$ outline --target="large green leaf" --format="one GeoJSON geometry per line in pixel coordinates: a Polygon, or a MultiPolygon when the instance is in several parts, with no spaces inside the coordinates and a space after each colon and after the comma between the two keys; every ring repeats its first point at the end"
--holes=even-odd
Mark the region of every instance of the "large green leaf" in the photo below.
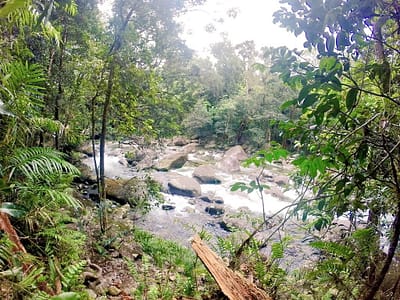
{"type": "Polygon", "coordinates": [[[26,7],[27,5],[30,1],[26,0],[7,0],[9,1],[5,1],[5,5],[0,9],[0,18],[5,18],[11,14],[12,13],[19,9],[26,7]]]}
{"type": "Polygon", "coordinates": [[[79,171],[76,167],[64,160],[64,154],[51,148],[33,147],[31,148],[22,148],[15,150],[13,157],[10,160],[10,179],[16,172],[20,172],[22,175],[31,180],[42,180],[48,178],[53,174],[71,173],[73,175],[78,175],[79,171]]]}
{"type": "Polygon", "coordinates": [[[359,90],[356,88],[351,88],[348,92],[346,96],[346,106],[347,110],[352,110],[357,100],[357,98],[359,90]]]}

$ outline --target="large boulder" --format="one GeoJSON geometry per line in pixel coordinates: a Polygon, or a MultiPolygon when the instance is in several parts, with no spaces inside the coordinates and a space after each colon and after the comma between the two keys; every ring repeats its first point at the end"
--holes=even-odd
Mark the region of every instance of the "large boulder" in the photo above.
{"type": "Polygon", "coordinates": [[[227,151],[226,152],[221,160],[217,163],[217,167],[225,172],[231,173],[234,172],[238,172],[240,171],[240,167],[241,161],[245,160],[247,157],[247,155],[243,149],[240,145],[238,145],[231,148],[227,151]]]}
{"type": "Polygon", "coordinates": [[[188,144],[183,147],[183,151],[186,153],[194,153],[198,147],[200,145],[197,143],[190,143],[188,144]]]}
{"type": "Polygon", "coordinates": [[[179,174],[174,172],[154,172],[150,175],[152,179],[160,185],[161,191],[161,192],[165,193],[169,193],[169,187],[168,183],[174,178],[176,178],[181,176],[183,176],[179,174]]]}
{"type": "Polygon", "coordinates": [[[226,157],[216,163],[217,167],[226,173],[230,173],[239,172],[240,170],[240,161],[237,160],[237,159],[229,157],[226,157]]]}
{"type": "Polygon", "coordinates": [[[190,140],[185,137],[181,136],[179,136],[174,138],[173,139],[173,145],[178,146],[184,146],[190,143],[190,140]]]}
{"type": "Polygon", "coordinates": [[[225,152],[224,157],[229,157],[234,158],[240,161],[247,159],[247,155],[245,151],[243,150],[242,146],[238,145],[236,145],[225,152]]]}
{"type": "Polygon", "coordinates": [[[201,189],[200,185],[195,179],[181,175],[177,175],[179,176],[174,176],[168,183],[169,190],[171,194],[175,194],[190,197],[197,197],[201,195],[201,189]]]}
{"type": "Polygon", "coordinates": [[[137,170],[144,170],[151,169],[153,166],[154,168],[154,162],[157,157],[157,152],[151,149],[143,149],[142,152],[143,158],[138,162],[137,162],[135,166],[137,170]]]}
{"type": "Polygon", "coordinates": [[[206,184],[220,184],[221,182],[220,178],[216,175],[216,171],[214,167],[210,165],[203,165],[194,169],[193,174],[192,176],[196,179],[201,183],[206,184]]]}
{"type": "Polygon", "coordinates": [[[188,159],[188,157],[187,153],[174,153],[165,157],[159,161],[155,168],[160,171],[168,171],[172,169],[176,169],[180,168],[185,164],[188,159]]]}
{"type": "Polygon", "coordinates": [[[118,179],[119,180],[110,179],[106,179],[106,195],[108,199],[113,200],[121,204],[126,204],[127,202],[130,206],[135,207],[138,203],[142,202],[151,198],[147,185],[145,181],[135,177],[128,180],[124,180],[118,179]]]}

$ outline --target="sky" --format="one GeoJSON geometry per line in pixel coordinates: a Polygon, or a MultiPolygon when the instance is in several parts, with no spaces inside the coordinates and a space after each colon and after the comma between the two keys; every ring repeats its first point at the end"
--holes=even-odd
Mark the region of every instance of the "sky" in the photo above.
{"type": "MultiPolygon", "coordinates": [[[[289,48],[302,48],[304,39],[300,38],[296,38],[293,34],[273,23],[273,13],[279,9],[280,5],[279,0],[207,0],[204,6],[196,7],[181,17],[177,20],[183,23],[184,29],[182,36],[188,46],[193,49],[201,56],[207,56],[210,44],[220,41],[222,32],[226,33],[233,44],[238,44],[247,40],[251,40],[255,41],[258,48],[265,46],[274,46],[272,47],[286,46],[289,48]],[[236,18],[229,18],[226,11],[234,7],[238,13],[236,18]],[[212,33],[206,32],[205,27],[209,24],[213,24],[217,30],[212,33]],[[223,18],[223,22],[217,22],[223,18]]],[[[112,0],[105,0],[101,7],[102,11],[109,11],[111,6],[112,0]]]]}
{"type": "Polygon", "coordinates": [[[285,46],[289,48],[302,48],[303,38],[296,38],[293,34],[288,32],[277,24],[273,24],[273,13],[279,9],[280,5],[279,0],[208,0],[204,6],[198,7],[178,19],[184,23],[184,33],[182,37],[186,42],[189,47],[197,51],[200,55],[206,54],[210,44],[221,40],[221,33],[225,32],[234,45],[247,40],[255,40],[257,47],[268,46],[278,47],[285,46]],[[238,13],[236,18],[228,18],[227,11],[232,8],[237,9],[238,13]],[[213,33],[206,32],[205,27],[212,22],[217,30],[213,33]],[[223,24],[216,21],[222,18],[224,20],[223,24]]]}

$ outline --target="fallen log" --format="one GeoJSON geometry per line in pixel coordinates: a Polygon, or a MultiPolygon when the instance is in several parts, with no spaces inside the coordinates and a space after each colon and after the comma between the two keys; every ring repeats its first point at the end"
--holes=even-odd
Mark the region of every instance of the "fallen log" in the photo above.
{"type": "Polygon", "coordinates": [[[240,275],[227,267],[223,260],[212,251],[201,239],[198,235],[193,237],[191,244],[193,249],[197,255],[214,278],[224,294],[231,300],[272,300],[272,298],[264,291],[258,288],[252,283],[248,281],[240,275]]]}

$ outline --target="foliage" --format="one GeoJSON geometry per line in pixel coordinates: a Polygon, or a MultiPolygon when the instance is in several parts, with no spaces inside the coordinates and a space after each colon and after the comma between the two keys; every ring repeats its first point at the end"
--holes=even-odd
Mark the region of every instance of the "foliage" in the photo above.
{"type": "MultiPolygon", "coordinates": [[[[283,48],[277,50],[273,58],[273,69],[289,85],[300,90],[296,98],[286,103],[284,107],[294,106],[301,109],[302,114],[299,121],[283,125],[289,135],[297,139],[296,145],[301,155],[295,162],[303,179],[303,185],[312,188],[314,198],[302,200],[296,212],[306,217],[313,215],[316,229],[327,227],[334,218],[348,216],[351,223],[356,225],[363,219],[367,219],[367,228],[374,230],[376,236],[374,240],[375,254],[366,258],[372,267],[349,266],[346,272],[359,284],[358,278],[354,279],[353,271],[358,271],[359,277],[363,275],[367,289],[361,298],[370,299],[374,298],[388,270],[398,243],[398,234],[400,230],[400,189],[398,177],[399,163],[398,157],[399,139],[397,127],[399,106],[396,79],[398,75],[397,26],[398,21],[397,8],[394,2],[376,1],[369,2],[349,1],[285,1],[292,9],[283,8],[275,14],[276,20],[297,34],[304,32],[306,39],[305,46],[316,50],[318,62],[314,64],[305,60],[296,53],[283,48]],[[390,249],[381,270],[373,268],[379,252],[378,234],[382,221],[388,213],[395,216],[391,224],[390,249]]],[[[337,291],[342,291],[341,280],[331,279],[337,291]]],[[[354,297],[353,292],[348,291],[348,297],[354,297]]],[[[354,250],[354,241],[349,245],[354,250]]]]}
{"type": "Polygon", "coordinates": [[[204,268],[198,261],[195,255],[187,248],[170,241],[158,238],[144,231],[137,229],[134,232],[135,240],[141,245],[145,254],[142,258],[142,264],[139,268],[131,261],[126,261],[130,269],[132,275],[138,281],[139,285],[134,294],[136,298],[157,299],[172,299],[177,296],[190,296],[195,298],[205,296],[212,294],[212,278],[204,268]],[[207,289],[202,288],[203,284],[207,284],[207,289]],[[158,270],[153,274],[155,266],[158,270]]]}

